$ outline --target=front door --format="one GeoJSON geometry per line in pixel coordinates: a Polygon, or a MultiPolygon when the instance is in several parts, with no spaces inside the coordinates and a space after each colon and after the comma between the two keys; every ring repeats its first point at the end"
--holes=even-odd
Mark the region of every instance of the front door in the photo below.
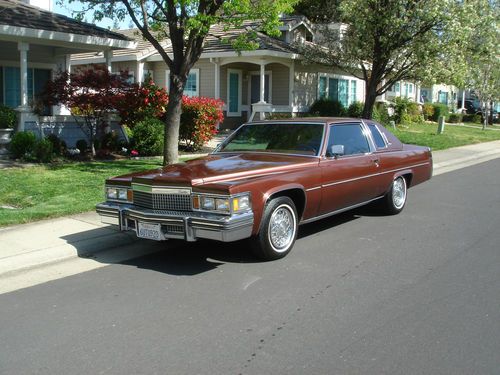
{"type": "MultiPolygon", "coordinates": [[[[256,103],[260,101],[260,75],[251,74],[251,104],[256,103]]],[[[265,74],[265,92],[264,99],[266,103],[270,102],[269,98],[270,80],[269,74],[265,74]]]]}

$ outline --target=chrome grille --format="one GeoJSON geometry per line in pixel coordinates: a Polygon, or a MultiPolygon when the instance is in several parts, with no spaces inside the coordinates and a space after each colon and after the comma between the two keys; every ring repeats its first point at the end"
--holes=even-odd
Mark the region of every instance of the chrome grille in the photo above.
{"type": "Polygon", "coordinates": [[[134,205],[146,208],[157,210],[187,211],[192,211],[191,200],[191,196],[184,194],[165,194],[151,193],[139,191],[134,191],[134,205]]]}

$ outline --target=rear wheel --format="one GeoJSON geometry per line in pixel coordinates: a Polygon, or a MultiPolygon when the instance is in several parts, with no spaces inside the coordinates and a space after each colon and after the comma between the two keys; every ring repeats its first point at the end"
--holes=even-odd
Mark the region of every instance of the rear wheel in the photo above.
{"type": "Polygon", "coordinates": [[[407,197],[407,187],[406,180],[403,176],[398,176],[393,182],[389,191],[384,198],[385,207],[385,211],[389,214],[397,214],[402,211],[405,205],[407,197]]]}
{"type": "Polygon", "coordinates": [[[259,233],[256,237],[252,238],[252,247],[255,255],[264,260],[273,260],[281,258],[287,255],[291,250],[295,242],[297,236],[298,226],[297,212],[294,202],[288,197],[282,196],[271,200],[267,205],[265,209],[259,233]]]}

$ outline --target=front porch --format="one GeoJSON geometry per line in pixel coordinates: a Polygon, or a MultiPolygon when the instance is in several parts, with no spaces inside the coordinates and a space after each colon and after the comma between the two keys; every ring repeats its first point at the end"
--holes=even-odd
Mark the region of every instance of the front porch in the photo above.
{"type": "Polygon", "coordinates": [[[289,113],[292,117],[296,110],[294,106],[294,84],[295,64],[294,60],[277,57],[247,57],[243,63],[241,58],[211,58],[210,60],[215,66],[214,84],[215,88],[215,97],[224,101],[225,120],[224,127],[230,128],[247,121],[263,119],[274,113],[289,113]]]}

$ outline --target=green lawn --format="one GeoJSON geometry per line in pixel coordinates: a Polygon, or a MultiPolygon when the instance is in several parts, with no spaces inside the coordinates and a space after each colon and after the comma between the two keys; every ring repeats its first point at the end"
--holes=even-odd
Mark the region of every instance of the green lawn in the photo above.
{"type": "Polygon", "coordinates": [[[500,140],[500,131],[489,129],[483,131],[480,127],[476,128],[454,125],[445,125],[445,129],[443,133],[439,135],[437,133],[437,124],[433,123],[424,124],[414,124],[407,127],[397,127],[396,130],[389,128],[402,142],[407,143],[428,146],[433,150],[439,150],[471,144],[500,140]]]}
{"type": "Polygon", "coordinates": [[[67,163],[51,166],[40,165],[31,167],[0,170],[0,206],[8,206],[13,208],[0,208],[0,226],[29,222],[45,218],[54,217],[88,211],[94,209],[95,204],[104,200],[104,180],[109,177],[161,166],[161,160],[119,160],[121,161],[103,162],[67,163]]]}
{"type": "MultiPolygon", "coordinates": [[[[93,210],[96,203],[101,202],[104,198],[103,184],[106,178],[141,170],[156,168],[161,165],[161,160],[124,160],[107,162],[67,163],[0,170],[0,207],[0,226],[29,222],[46,218],[66,215],[93,210]]],[[[439,150],[469,144],[496,140],[500,140],[500,131],[478,129],[467,127],[447,125],[443,134],[437,135],[437,124],[411,125],[407,128],[399,127],[393,131],[402,142],[428,146],[435,150],[439,150]]]]}

